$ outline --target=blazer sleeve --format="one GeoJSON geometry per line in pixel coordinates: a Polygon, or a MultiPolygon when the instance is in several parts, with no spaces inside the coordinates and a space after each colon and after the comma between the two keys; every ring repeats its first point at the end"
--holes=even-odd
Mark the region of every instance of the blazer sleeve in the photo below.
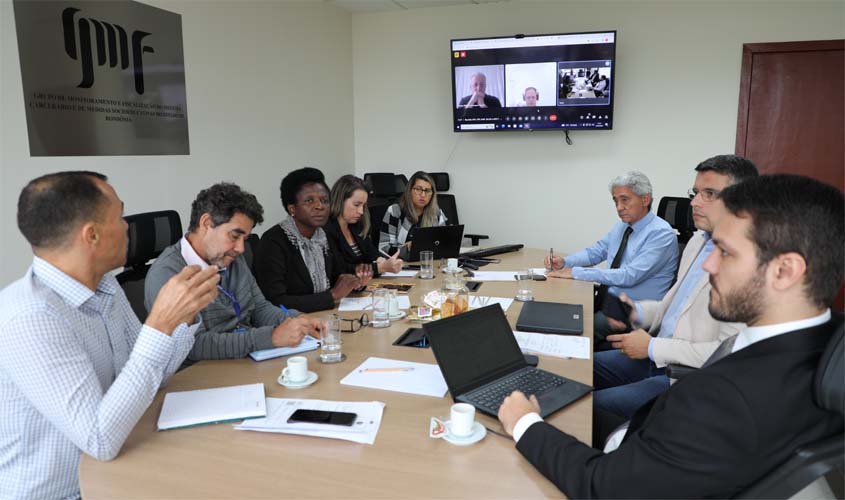
{"type": "Polygon", "coordinates": [[[718,336],[715,340],[695,342],[678,338],[657,338],[653,340],[652,352],[656,366],[661,367],[671,364],[679,364],[699,368],[713,353],[724,340],[738,333],[743,325],[739,323],[716,322],[716,320],[710,319],[718,324],[718,336]]]}
{"type": "Polygon", "coordinates": [[[686,385],[692,390],[674,390],[672,396],[653,406],[642,427],[632,430],[617,450],[605,455],[544,422],[534,423],[517,443],[517,449],[546,477],[570,498],[729,498],[747,484],[759,445],[758,432],[750,408],[739,390],[726,377],[698,374],[696,382],[684,379],[675,386],[686,385]]]}

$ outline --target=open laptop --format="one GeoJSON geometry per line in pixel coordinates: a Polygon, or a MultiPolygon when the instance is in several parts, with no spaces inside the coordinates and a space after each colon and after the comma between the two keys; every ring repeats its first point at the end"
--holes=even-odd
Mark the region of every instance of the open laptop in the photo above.
{"type": "Polygon", "coordinates": [[[524,303],[516,324],[516,329],[520,331],[554,334],[580,335],[583,331],[583,307],[579,304],[571,304],[534,301],[524,303]]]}
{"type": "Polygon", "coordinates": [[[408,241],[412,241],[411,249],[408,261],[414,262],[419,261],[419,255],[421,251],[429,250],[434,252],[434,259],[450,258],[454,258],[458,257],[464,229],[464,225],[452,225],[450,226],[424,227],[419,227],[412,230],[408,237],[408,241]]]}
{"type": "Polygon", "coordinates": [[[520,390],[528,395],[535,394],[541,406],[541,416],[545,417],[566,406],[592,391],[590,386],[528,365],[519,347],[500,305],[494,304],[423,325],[424,329],[442,373],[454,400],[471,404],[488,415],[496,416],[503,399],[514,390],[520,390]]]}

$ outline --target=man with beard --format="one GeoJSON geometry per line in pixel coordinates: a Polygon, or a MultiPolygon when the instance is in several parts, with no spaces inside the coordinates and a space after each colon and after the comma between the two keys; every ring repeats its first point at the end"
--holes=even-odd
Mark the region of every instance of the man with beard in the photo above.
{"type": "Polygon", "coordinates": [[[241,358],[253,351],[277,347],[298,345],[306,334],[319,338],[321,325],[317,319],[294,311],[286,312],[266,301],[243,257],[245,241],[255,226],[263,221],[263,209],[253,194],[242,191],[236,184],[220,183],[201,191],[193,203],[188,232],[179,242],[165,249],[149,270],[145,283],[145,305],[150,308],[164,283],[187,265],[196,265],[203,269],[214,264],[222,271],[218,298],[200,312],[202,321],[193,346],[187,357],[184,367],[203,359],[241,358]]]}
{"type": "Polygon", "coordinates": [[[843,431],[842,416],[818,407],[813,400],[813,382],[818,362],[841,318],[831,319],[830,306],[841,284],[845,262],[845,200],[838,189],[805,177],[784,175],[758,177],[729,187],[720,195],[727,210],[716,219],[713,240],[716,247],[703,264],[710,277],[710,313],[718,320],[748,324],[735,336],[728,338],[697,372],[685,377],[635,413],[621,446],[606,455],[541,421],[537,401],[517,391],[506,398],[498,415],[506,431],[514,436],[519,451],[570,498],[629,497],[659,498],[732,497],[789,457],[797,448],[843,431]]]}

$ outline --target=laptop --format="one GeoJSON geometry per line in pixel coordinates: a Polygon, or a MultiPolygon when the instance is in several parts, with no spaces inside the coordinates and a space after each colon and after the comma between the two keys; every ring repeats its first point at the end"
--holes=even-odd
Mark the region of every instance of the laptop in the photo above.
{"type": "Polygon", "coordinates": [[[453,258],[457,258],[459,254],[464,229],[464,225],[452,225],[450,226],[424,227],[419,227],[412,230],[407,239],[407,241],[413,241],[408,261],[419,261],[419,255],[421,251],[429,250],[434,252],[434,259],[453,258]]]}
{"type": "Polygon", "coordinates": [[[524,303],[516,324],[516,329],[520,331],[553,334],[579,335],[583,333],[583,307],[579,304],[570,304],[534,301],[524,303]]]}
{"type": "Polygon", "coordinates": [[[593,390],[589,386],[528,365],[500,306],[494,304],[423,325],[424,330],[454,401],[472,404],[480,411],[495,417],[504,398],[515,390],[520,390],[528,395],[535,394],[541,406],[541,416],[545,417],[570,404],[593,390]]]}

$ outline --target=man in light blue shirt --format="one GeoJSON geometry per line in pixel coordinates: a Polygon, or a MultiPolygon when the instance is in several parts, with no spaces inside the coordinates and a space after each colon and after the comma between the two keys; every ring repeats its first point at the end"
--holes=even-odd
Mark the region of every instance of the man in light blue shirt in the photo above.
{"type": "MultiPolygon", "coordinates": [[[[653,198],[651,182],[642,172],[632,171],[612,180],[609,187],[620,220],[605,237],[592,246],[564,258],[553,256],[546,259],[546,267],[553,269],[547,276],[598,282],[602,286],[600,294],[609,293],[616,295],[624,293],[636,300],[647,299],[660,301],[672,284],[678,264],[678,250],[676,233],[668,223],[650,212],[653,198]],[[604,261],[609,264],[607,269],[592,267],[604,261]]],[[[596,350],[600,350],[607,335],[611,333],[605,316],[599,311],[595,311],[594,334],[596,350]]]]}
{"type": "MultiPolygon", "coordinates": [[[[737,155],[719,155],[703,161],[696,168],[695,186],[689,191],[694,223],[699,230],[687,244],[682,257],[677,281],[661,301],[647,300],[632,301],[626,296],[621,297],[632,306],[631,323],[640,327],[629,333],[618,333],[607,336],[615,350],[595,353],[594,382],[595,428],[603,428],[604,411],[628,420],[639,407],[669,388],[670,380],[664,373],[664,366],[675,363],[699,368],[723,340],[737,333],[743,325],[716,321],[708,311],[710,287],[708,274],[701,266],[715,247],[711,238],[716,216],[721,212],[718,195],[729,186],[758,176],[757,169],[751,161],[737,155]]],[[[611,328],[619,332],[626,330],[624,323],[608,318],[611,328]]]]}
{"type": "Polygon", "coordinates": [[[78,468],[81,451],[99,460],[112,460],[160,387],[179,366],[193,344],[193,317],[217,295],[218,270],[213,266],[203,272],[196,267],[187,268],[165,285],[142,327],[110,270],[123,266],[127,252],[127,226],[122,217],[123,204],[102,174],[87,172],[60,172],[37,178],[24,187],[18,202],[17,225],[34,250],[33,264],[22,278],[0,291],[0,499],[79,498],[78,468]]]}

